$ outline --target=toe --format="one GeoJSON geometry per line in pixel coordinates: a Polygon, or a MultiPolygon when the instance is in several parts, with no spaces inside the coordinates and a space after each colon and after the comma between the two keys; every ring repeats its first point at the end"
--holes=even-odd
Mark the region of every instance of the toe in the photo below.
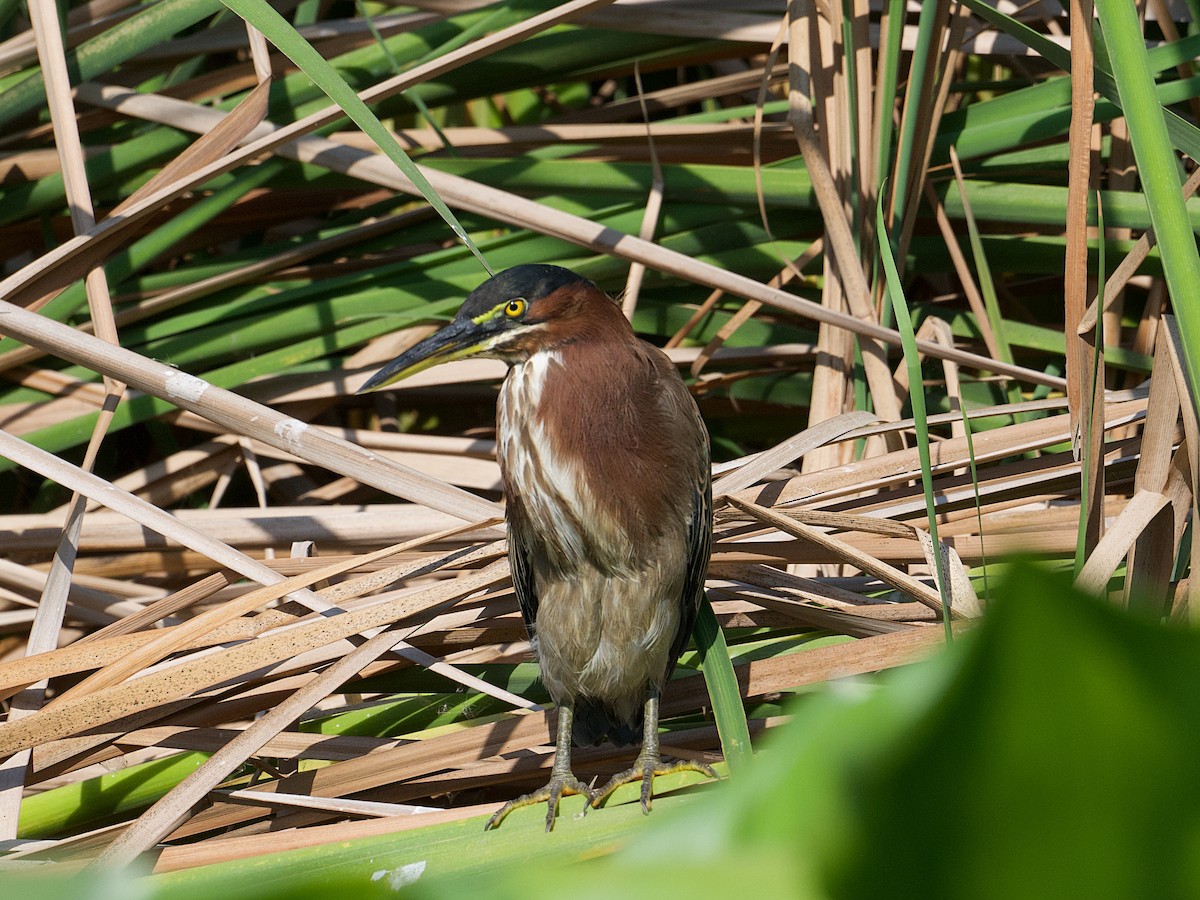
{"type": "Polygon", "coordinates": [[[653,780],[656,773],[654,767],[647,767],[643,774],[640,800],[642,809],[644,814],[649,814],[652,808],[653,790],[653,780]]]}
{"type": "Polygon", "coordinates": [[[543,788],[510,801],[505,804],[490,817],[485,825],[485,831],[497,828],[509,813],[520,807],[534,805],[541,802],[547,802],[546,831],[552,832],[560,802],[563,796],[578,794],[583,795],[589,804],[594,800],[594,792],[568,772],[567,776],[556,776],[543,788]]]}
{"type": "Polygon", "coordinates": [[[653,782],[655,777],[685,771],[696,771],[714,779],[718,777],[716,772],[707,764],[687,760],[665,765],[659,760],[639,760],[632,768],[615,775],[601,788],[592,795],[590,806],[598,808],[618,787],[624,784],[641,781],[640,803],[644,812],[649,813],[652,807],[653,795],[653,782]]]}

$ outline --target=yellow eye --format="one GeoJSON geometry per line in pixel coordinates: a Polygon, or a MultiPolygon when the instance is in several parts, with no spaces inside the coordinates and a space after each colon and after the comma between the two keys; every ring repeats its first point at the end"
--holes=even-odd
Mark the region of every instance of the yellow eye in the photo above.
{"type": "Polygon", "coordinates": [[[506,317],[515,318],[522,316],[526,310],[527,304],[526,300],[522,298],[516,298],[511,300],[505,305],[504,310],[506,317]]]}

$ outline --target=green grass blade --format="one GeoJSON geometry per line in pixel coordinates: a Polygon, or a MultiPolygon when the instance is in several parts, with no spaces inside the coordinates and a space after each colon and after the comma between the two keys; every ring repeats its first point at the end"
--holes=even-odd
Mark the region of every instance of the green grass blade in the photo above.
{"type": "Polygon", "coordinates": [[[943,606],[943,619],[947,641],[952,640],[951,619],[951,596],[940,550],[933,490],[926,406],[921,367],[911,316],[903,292],[896,266],[890,236],[886,227],[885,213],[882,198],[877,208],[877,224],[880,253],[887,284],[887,291],[895,317],[897,329],[900,333],[910,386],[910,401],[916,432],[929,532],[933,543],[938,586],[943,606]]]}
{"type": "MultiPolygon", "coordinates": [[[[978,225],[969,202],[969,194],[963,193],[962,198],[962,210],[966,225],[980,290],[990,328],[995,338],[997,349],[1002,361],[1009,363],[1014,361],[1010,346],[1005,333],[1005,326],[988,258],[983,246],[978,225]]],[[[957,160],[951,147],[951,154],[957,170],[957,160]]]]}
{"type": "Polygon", "coordinates": [[[222,0],[228,7],[263,33],[273,44],[299,67],[361,128],[416,187],[464,245],[468,247],[488,273],[493,274],[490,266],[460,223],[429,182],[375,115],[329,63],[305,40],[265,0],[222,0]]]}
{"type": "MultiPolygon", "coordinates": [[[[921,5],[918,19],[916,45],[913,53],[906,92],[905,113],[902,121],[897,150],[894,180],[893,214],[895,222],[903,222],[912,186],[909,181],[914,156],[918,151],[918,143],[925,139],[917,133],[920,116],[916,112],[926,91],[933,90],[936,86],[926,86],[926,78],[933,73],[934,67],[928,65],[930,56],[940,52],[933,44],[935,32],[940,33],[939,24],[944,13],[939,2],[928,2],[921,5]]],[[[899,27],[902,16],[890,24],[899,27]]]]}
{"type": "MultiPolygon", "coordinates": [[[[1200,158],[1200,128],[1164,107],[1156,95],[1156,88],[1140,25],[1132,9],[1118,1],[1105,0],[1095,4],[1100,17],[1103,38],[1106,42],[1113,73],[1101,68],[1102,57],[1098,57],[1095,74],[1095,87],[1100,94],[1114,101],[1119,98],[1122,109],[1134,113],[1129,116],[1131,136],[1136,133],[1133,118],[1155,117],[1159,120],[1161,147],[1164,154],[1171,145],[1194,158],[1200,158]]],[[[1066,72],[1070,71],[1069,51],[1019,22],[978,0],[962,0],[974,13],[1009,35],[1023,42],[1049,62],[1066,72]]],[[[1133,137],[1134,151],[1138,158],[1138,139],[1133,137]]]]}
{"type": "Polygon", "coordinates": [[[1096,6],[1108,48],[1122,107],[1125,111],[1138,170],[1158,245],[1161,250],[1166,278],[1182,336],[1186,367],[1192,384],[1200,384],[1200,259],[1182,195],[1178,162],[1172,151],[1164,110],[1155,99],[1154,84],[1141,31],[1135,11],[1126,4],[1112,0],[1098,0],[1096,6]]]}
{"type": "MultiPolygon", "coordinates": [[[[222,5],[216,0],[163,0],[147,7],[136,15],[85,42],[78,49],[68,53],[67,58],[73,81],[86,81],[108,72],[114,67],[144,51],[167,42],[172,36],[218,11],[222,5]]],[[[44,80],[40,69],[35,69],[31,75],[0,94],[0,124],[5,124],[42,107],[46,104],[44,80]]]]}
{"type": "MultiPolygon", "coordinates": [[[[900,62],[905,12],[904,0],[888,0],[887,13],[887,42],[880,52],[878,93],[885,97],[895,96],[899,79],[898,73],[900,62]]],[[[891,111],[887,110],[876,124],[877,132],[876,189],[881,192],[888,173],[891,169],[893,154],[892,142],[894,127],[891,111]]]]}
{"type": "Polygon", "coordinates": [[[694,630],[694,639],[700,655],[700,665],[712,701],[714,715],[724,755],[732,773],[744,770],[752,755],[750,737],[738,684],[730,658],[726,641],[708,600],[704,599],[699,610],[694,630]]]}
{"type": "Polygon", "coordinates": [[[129,766],[124,769],[50,789],[24,799],[21,806],[18,834],[23,839],[35,839],[57,835],[67,831],[82,831],[120,815],[148,806],[166,793],[207,760],[211,754],[203,752],[185,752],[129,766]]]}

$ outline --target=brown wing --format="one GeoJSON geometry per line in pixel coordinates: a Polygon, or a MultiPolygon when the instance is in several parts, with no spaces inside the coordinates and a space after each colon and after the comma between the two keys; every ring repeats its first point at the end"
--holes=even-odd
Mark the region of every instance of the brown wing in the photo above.
{"type": "Polygon", "coordinates": [[[658,366],[663,400],[671,410],[670,416],[679,426],[692,432],[682,446],[694,448],[694,453],[678,462],[688,473],[687,488],[690,495],[690,511],[686,531],[686,550],[687,568],[679,600],[681,616],[679,626],[673,641],[667,678],[690,639],[704,591],[711,550],[713,525],[710,445],[707,430],[695,402],[674,366],[659,352],[660,361],[658,366]]]}

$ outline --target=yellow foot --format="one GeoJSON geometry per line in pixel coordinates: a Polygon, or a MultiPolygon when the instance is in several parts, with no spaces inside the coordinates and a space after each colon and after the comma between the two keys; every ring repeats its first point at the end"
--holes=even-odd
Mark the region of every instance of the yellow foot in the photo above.
{"type": "Polygon", "coordinates": [[[715,779],[719,775],[707,764],[687,760],[683,760],[667,765],[657,758],[639,758],[632,767],[615,775],[601,788],[593,794],[590,805],[597,808],[614,790],[624,784],[642,780],[641,805],[644,813],[649,813],[652,806],[652,790],[653,780],[656,776],[672,774],[684,771],[695,771],[715,779]]]}
{"type": "Polygon", "coordinates": [[[578,780],[568,771],[564,774],[555,774],[546,786],[538,790],[509,801],[490,817],[485,826],[485,831],[498,827],[506,816],[516,808],[547,802],[548,807],[545,832],[552,832],[560,800],[564,796],[579,794],[586,797],[590,806],[594,798],[594,793],[589,787],[578,780]]]}

